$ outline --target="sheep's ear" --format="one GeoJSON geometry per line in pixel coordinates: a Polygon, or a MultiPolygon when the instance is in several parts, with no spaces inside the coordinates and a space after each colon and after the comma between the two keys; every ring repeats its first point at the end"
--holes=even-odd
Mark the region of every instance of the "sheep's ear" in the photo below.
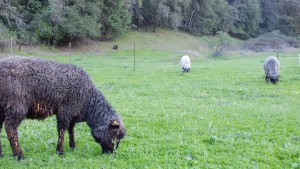
{"type": "Polygon", "coordinates": [[[116,128],[120,126],[119,122],[116,120],[112,120],[111,122],[111,126],[113,127],[117,127],[116,128]]]}

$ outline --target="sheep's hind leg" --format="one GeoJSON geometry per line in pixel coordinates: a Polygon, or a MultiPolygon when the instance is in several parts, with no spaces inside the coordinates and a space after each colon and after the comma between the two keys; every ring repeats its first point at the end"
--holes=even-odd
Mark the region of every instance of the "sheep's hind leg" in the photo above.
{"type": "Polygon", "coordinates": [[[68,127],[69,139],[69,145],[71,149],[75,149],[76,147],[75,139],[74,132],[75,123],[73,122],[71,122],[69,128],[68,127]]]}
{"type": "Polygon", "coordinates": [[[13,156],[19,160],[24,159],[23,153],[21,148],[18,142],[18,133],[17,128],[18,124],[15,123],[11,120],[6,120],[5,125],[5,129],[7,133],[7,136],[11,146],[13,152],[13,156]]]}

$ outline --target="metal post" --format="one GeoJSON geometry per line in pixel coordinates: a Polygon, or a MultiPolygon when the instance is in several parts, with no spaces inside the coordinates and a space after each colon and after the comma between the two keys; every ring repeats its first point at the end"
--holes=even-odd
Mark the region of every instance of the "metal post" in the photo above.
{"type": "Polygon", "coordinates": [[[10,46],[11,50],[10,51],[12,57],[12,48],[13,44],[12,46],[13,40],[12,36],[11,38],[11,42],[10,46]]]}
{"type": "Polygon", "coordinates": [[[136,63],[135,62],[136,62],[135,53],[135,41],[134,43],[134,72],[135,70],[136,63]]]}
{"type": "Polygon", "coordinates": [[[70,65],[71,63],[71,42],[69,42],[69,53],[70,65]]]}

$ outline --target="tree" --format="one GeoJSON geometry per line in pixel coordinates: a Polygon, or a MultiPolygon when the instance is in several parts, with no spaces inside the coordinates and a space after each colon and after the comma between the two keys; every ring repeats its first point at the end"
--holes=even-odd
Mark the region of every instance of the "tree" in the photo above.
{"type": "Polygon", "coordinates": [[[217,40],[213,42],[210,43],[210,47],[212,48],[213,52],[212,51],[212,56],[215,57],[219,56],[224,52],[225,48],[229,47],[232,43],[232,39],[228,34],[228,33],[220,31],[218,31],[217,34],[217,40]]]}
{"type": "Polygon", "coordinates": [[[66,40],[71,41],[76,39],[87,38],[95,38],[100,36],[100,32],[101,24],[99,23],[99,19],[101,15],[102,3],[101,1],[94,0],[88,1],[82,0],[72,1],[74,0],[69,0],[66,4],[64,8],[64,17],[65,17],[64,21],[60,25],[58,29],[61,29],[66,40]]]}
{"type": "Polygon", "coordinates": [[[2,22],[0,22],[0,39],[4,39],[9,37],[9,32],[7,28],[6,28],[2,22]]]}
{"type": "Polygon", "coordinates": [[[189,11],[192,0],[178,0],[176,1],[176,5],[175,7],[175,2],[171,0],[169,0],[168,4],[173,3],[173,5],[169,5],[171,10],[172,11],[176,12],[180,20],[180,25],[178,25],[178,28],[182,29],[180,30],[188,31],[189,19],[192,15],[192,18],[194,14],[191,15],[191,12],[194,12],[195,14],[195,11],[189,11]]]}
{"type": "Polygon", "coordinates": [[[17,41],[20,45],[25,42],[31,42],[34,40],[44,43],[52,44],[53,46],[63,44],[67,42],[87,38],[97,38],[101,37],[110,38],[114,38],[129,30],[131,26],[143,27],[144,26],[153,27],[153,32],[158,27],[164,27],[186,31],[193,34],[200,35],[216,35],[218,31],[227,32],[231,35],[243,39],[247,39],[252,37],[256,37],[263,33],[273,31],[277,29],[289,36],[294,36],[300,33],[300,0],[112,0],[6,0],[0,0],[0,25],[15,36],[17,37],[17,41]]]}
{"type": "Polygon", "coordinates": [[[246,31],[251,37],[255,37],[259,35],[260,31],[259,26],[261,22],[261,10],[260,1],[258,0],[248,0],[246,4],[247,8],[247,16],[248,22],[246,22],[246,31]]]}
{"type": "Polygon", "coordinates": [[[144,20],[146,24],[146,26],[153,26],[153,32],[157,31],[156,30],[156,27],[168,27],[169,25],[169,18],[170,8],[167,6],[166,1],[167,0],[143,0],[142,3],[142,7],[144,20]]]}
{"type": "Polygon", "coordinates": [[[35,13],[33,19],[31,23],[31,28],[36,36],[42,41],[48,42],[47,43],[49,48],[51,41],[53,46],[55,46],[63,37],[63,36],[59,29],[59,27],[66,19],[64,15],[64,11],[65,3],[61,0],[49,0],[49,4],[44,4],[42,9],[44,9],[39,12],[35,13]]]}
{"type": "Polygon", "coordinates": [[[31,23],[32,28],[39,39],[48,43],[49,46],[51,42],[54,45],[59,44],[63,44],[72,41],[84,38],[95,38],[100,36],[100,31],[101,25],[99,22],[100,14],[101,16],[102,3],[101,1],[93,0],[89,1],[81,0],[76,1],[72,0],[49,0],[49,4],[44,4],[43,10],[40,12],[35,14],[34,20],[31,23]]]}
{"type": "Polygon", "coordinates": [[[281,4],[280,2],[281,15],[278,21],[278,26],[277,28],[283,33],[287,35],[294,36],[292,35],[300,34],[300,1],[298,0],[282,0],[281,4]]]}
{"type": "Polygon", "coordinates": [[[5,22],[9,29],[14,30],[17,38],[17,42],[19,45],[19,50],[21,50],[21,47],[24,40],[27,35],[27,30],[26,32],[28,25],[27,26],[26,21],[24,18],[20,9],[21,5],[18,4],[17,1],[14,1],[2,0],[0,4],[0,15],[2,19],[2,23],[5,22]]]}
{"type": "Polygon", "coordinates": [[[278,7],[278,3],[275,2],[275,0],[261,0],[262,14],[262,19],[261,26],[264,30],[265,31],[270,32],[276,29],[276,25],[278,21],[279,15],[278,7]]]}
{"type": "Polygon", "coordinates": [[[170,10],[169,15],[169,27],[174,28],[172,29],[177,29],[181,27],[183,18],[183,13],[185,4],[186,3],[183,3],[188,1],[176,0],[168,0],[167,2],[167,6],[168,6],[170,10]]]}
{"type": "Polygon", "coordinates": [[[213,5],[214,1],[198,0],[192,0],[190,4],[189,9],[190,13],[185,20],[186,25],[184,25],[187,31],[188,31],[195,34],[212,34],[212,33],[217,31],[218,24],[220,21],[217,16],[213,9],[213,5]]]}
{"type": "Polygon", "coordinates": [[[238,16],[238,10],[234,7],[230,5],[224,0],[215,0],[213,4],[213,9],[214,11],[217,15],[219,19],[218,22],[218,30],[224,32],[229,32],[232,28],[235,22],[238,21],[239,17],[238,16]]]}
{"type": "Polygon", "coordinates": [[[9,32],[2,22],[0,22],[0,49],[3,53],[4,52],[5,44],[5,39],[9,38],[10,34],[9,36],[9,32]]]}
{"type": "Polygon", "coordinates": [[[129,12],[129,8],[130,7],[125,4],[126,0],[113,0],[115,1],[108,0],[104,0],[104,5],[102,13],[100,20],[102,25],[101,32],[106,38],[114,38],[128,31],[130,27],[131,21],[131,13],[129,12]]]}
{"type": "Polygon", "coordinates": [[[243,39],[247,39],[251,37],[255,37],[259,35],[260,33],[260,24],[262,19],[261,16],[261,11],[260,4],[259,0],[248,0],[244,2],[236,2],[232,5],[239,11],[239,19],[236,23],[235,21],[234,27],[230,32],[230,34],[236,37],[243,39]]]}
{"type": "Polygon", "coordinates": [[[0,0],[0,18],[4,24],[8,26],[9,28],[14,29],[21,29],[26,27],[28,25],[26,25],[22,16],[20,12],[19,14],[18,8],[15,6],[14,1],[4,0],[0,0]]]}
{"type": "Polygon", "coordinates": [[[136,25],[138,27],[142,26],[144,21],[144,18],[142,12],[142,0],[130,0],[130,6],[129,8],[132,14],[132,24],[136,25]]]}
{"type": "Polygon", "coordinates": [[[280,32],[286,35],[287,35],[291,36],[295,34],[296,30],[296,19],[292,17],[284,15],[279,18],[277,26],[278,30],[280,30],[280,32]]]}

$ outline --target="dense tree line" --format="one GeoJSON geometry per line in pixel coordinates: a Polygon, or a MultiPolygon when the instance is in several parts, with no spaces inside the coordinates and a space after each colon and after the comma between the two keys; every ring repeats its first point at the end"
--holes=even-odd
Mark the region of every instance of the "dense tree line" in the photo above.
{"type": "Polygon", "coordinates": [[[34,41],[56,45],[63,44],[67,42],[85,38],[113,38],[118,36],[132,28],[136,28],[151,27],[154,33],[157,27],[163,27],[185,31],[197,35],[214,35],[221,31],[241,39],[246,39],[259,36],[261,34],[275,30],[279,30],[284,34],[291,36],[298,36],[300,32],[300,0],[0,0],[0,38],[13,35],[21,41],[30,43],[34,41]]]}
{"type": "Polygon", "coordinates": [[[256,37],[261,34],[266,32],[270,32],[274,30],[280,30],[283,34],[294,36],[300,33],[300,0],[131,0],[131,7],[133,15],[133,24],[140,26],[153,26],[155,32],[155,27],[162,26],[186,31],[195,34],[215,34],[219,31],[226,32],[233,36],[243,39],[247,39],[251,37],[256,37]]]}

